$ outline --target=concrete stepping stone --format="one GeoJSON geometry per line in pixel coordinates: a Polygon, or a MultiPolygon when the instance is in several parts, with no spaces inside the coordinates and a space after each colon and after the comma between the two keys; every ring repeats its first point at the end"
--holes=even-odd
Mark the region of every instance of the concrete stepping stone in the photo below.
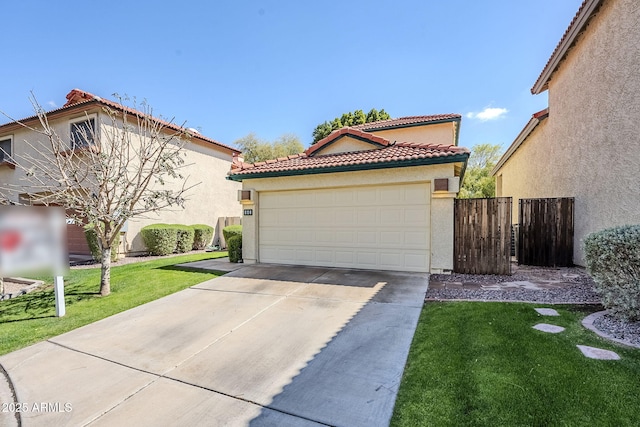
{"type": "Polygon", "coordinates": [[[559,333],[565,330],[565,328],[559,326],[548,324],[541,323],[534,326],[533,327],[534,329],[545,332],[552,333],[559,333]]]}
{"type": "Polygon", "coordinates": [[[558,316],[560,315],[555,309],[545,308],[535,308],[535,311],[544,316],[558,316]]]}
{"type": "Polygon", "coordinates": [[[581,345],[577,345],[577,346],[583,354],[585,356],[592,359],[609,360],[619,360],[620,356],[616,353],[612,351],[588,346],[581,345]]]}

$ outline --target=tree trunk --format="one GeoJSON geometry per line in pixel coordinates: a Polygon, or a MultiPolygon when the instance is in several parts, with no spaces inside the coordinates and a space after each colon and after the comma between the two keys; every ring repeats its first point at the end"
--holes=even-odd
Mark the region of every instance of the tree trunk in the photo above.
{"type": "Polygon", "coordinates": [[[106,248],[102,248],[101,274],[100,291],[100,296],[106,296],[110,294],[110,278],[111,256],[111,249],[108,245],[106,248]]]}

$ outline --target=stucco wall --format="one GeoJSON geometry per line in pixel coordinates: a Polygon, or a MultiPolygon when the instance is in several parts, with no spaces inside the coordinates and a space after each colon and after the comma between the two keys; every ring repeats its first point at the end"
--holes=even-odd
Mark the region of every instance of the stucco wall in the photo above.
{"type": "Polygon", "coordinates": [[[392,141],[403,142],[420,142],[434,144],[440,144],[451,145],[455,141],[454,137],[455,123],[451,122],[439,123],[424,125],[376,131],[370,131],[374,134],[388,139],[392,141]]]}
{"type": "MultiPolygon", "coordinates": [[[[13,157],[21,164],[29,164],[31,158],[43,160],[47,158],[46,156],[41,154],[50,150],[50,144],[45,136],[18,125],[14,129],[5,131],[0,134],[0,140],[9,135],[13,137],[13,157]]],[[[14,188],[24,185],[25,173],[19,168],[13,169],[5,165],[0,166],[0,181],[3,186],[14,188]]],[[[52,120],[49,124],[56,134],[65,140],[68,140],[69,134],[69,119],[74,118],[82,117],[77,114],[66,117],[61,120],[52,120]]],[[[18,196],[12,192],[10,199],[18,203],[18,196]]],[[[41,129],[41,125],[34,123],[28,124],[37,129],[41,129]]],[[[38,177],[44,180],[44,177],[40,176],[38,177]]],[[[35,188],[34,192],[40,190],[35,188]]],[[[91,114],[95,114],[92,110],[91,114]]]]}
{"type": "MultiPolygon", "coordinates": [[[[241,189],[241,184],[233,181],[226,180],[226,175],[230,168],[232,157],[196,142],[187,142],[185,146],[186,150],[185,164],[189,165],[182,171],[183,176],[189,177],[187,184],[198,184],[187,193],[184,209],[178,207],[174,209],[164,210],[156,214],[150,214],[145,218],[130,219],[128,226],[127,239],[130,245],[129,250],[134,252],[145,250],[139,230],[146,225],[160,222],[164,223],[193,224],[205,224],[215,227],[220,216],[237,217],[241,216],[242,209],[237,200],[237,190],[241,189]]],[[[177,183],[169,182],[164,186],[168,188],[177,187],[177,183]]]]}
{"type": "Polygon", "coordinates": [[[496,197],[514,197],[512,209],[512,224],[518,223],[518,200],[525,198],[552,197],[573,197],[573,194],[563,194],[560,186],[552,184],[556,181],[562,180],[563,169],[555,167],[552,158],[553,143],[549,137],[547,125],[550,118],[541,121],[524,143],[520,146],[503,166],[496,175],[497,182],[501,182],[501,186],[496,185],[496,197]],[[541,180],[545,185],[541,186],[541,180]]]}
{"type": "Polygon", "coordinates": [[[313,156],[350,152],[370,150],[377,147],[373,144],[368,142],[365,142],[349,136],[344,136],[333,143],[327,145],[316,152],[313,156]]]}
{"type": "Polygon", "coordinates": [[[502,195],[518,198],[568,196],[575,197],[575,218],[574,263],[584,266],[584,253],[581,246],[583,238],[589,233],[614,226],[640,222],[640,188],[637,183],[640,161],[640,80],[637,75],[640,67],[640,11],[636,0],[606,1],[553,76],[549,84],[549,116],[543,128],[539,126],[499,172],[502,176],[502,195]]]}
{"type": "MultiPolygon", "coordinates": [[[[258,251],[259,239],[258,234],[260,191],[293,190],[323,188],[332,188],[367,185],[424,182],[432,187],[433,178],[450,178],[450,188],[458,189],[458,178],[454,176],[454,164],[448,164],[349,172],[332,173],[270,178],[247,179],[243,180],[243,188],[255,190],[255,204],[246,207],[253,209],[253,216],[243,216],[243,257],[246,263],[259,262],[259,255],[258,251]]],[[[451,271],[453,267],[453,200],[456,193],[452,192],[438,195],[437,199],[433,199],[431,205],[431,265],[430,270],[434,272],[451,271]]]]}
{"type": "MultiPolygon", "coordinates": [[[[185,143],[185,166],[181,171],[183,176],[188,177],[187,184],[196,186],[188,192],[184,209],[178,207],[157,213],[147,214],[145,218],[134,218],[129,220],[125,243],[127,251],[134,252],[146,251],[138,230],[147,225],[158,222],[167,223],[192,224],[200,223],[215,226],[219,216],[240,216],[242,210],[237,201],[237,192],[242,184],[224,179],[232,163],[232,155],[208,143],[193,139],[185,143]]],[[[22,128],[11,132],[3,133],[0,137],[9,134],[14,136],[14,151],[17,156],[34,153],[25,140],[35,146],[39,141],[46,142],[40,135],[22,128]]],[[[5,166],[0,166],[0,181],[20,186],[23,173],[19,168],[11,169],[5,166]]],[[[76,117],[83,117],[85,113],[80,113],[49,122],[60,136],[67,140],[69,132],[69,121],[76,117]]],[[[169,179],[163,187],[170,189],[178,187],[181,183],[169,179]]],[[[99,132],[109,131],[109,125],[102,123],[99,132]]],[[[98,122],[108,122],[110,118],[100,117],[98,122]]],[[[132,138],[131,144],[136,144],[136,139],[132,138]]]]}

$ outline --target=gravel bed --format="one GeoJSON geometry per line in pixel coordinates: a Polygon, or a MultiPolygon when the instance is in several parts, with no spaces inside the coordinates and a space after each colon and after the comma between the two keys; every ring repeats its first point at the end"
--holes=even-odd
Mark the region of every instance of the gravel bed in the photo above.
{"type": "Polygon", "coordinates": [[[559,289],[531,290],[527,289],[493,290],[442,289],[429,289],[425,297],[430,300],[468,300],[491,301],[512,301],[529,302],[550,303],[590,304],[601,302],[598,294],[593,291],[590,285],[577,284],[573,284],[559,289]]]}
{"type": "Polygon", "coordinates": [[[429,289],[425,298],[440,300],[463,299],[489,301],[512,301],[554,303],[600,303],[599,295],[595,292],[593,282],[584,269],[578,267],[566,268],[552,268],[516,267],[513,275],[478,275],[454,273],[450,274],[434,274],[430,276],[430,281],[483,284],[488,285],[508,282],[529,281],[560,281],[565,284],[562,288],[540,290],[522,289],[488,290],[456,289],[429,289]]]}
{"type": "Polygon", "coordinates": [[[640,346],[640,321],[632,322],[622,320],[609,314],[605,314],[594,321],[593,326],[599,330],[615,338],[629,342],[634,345],[640,346]]]}

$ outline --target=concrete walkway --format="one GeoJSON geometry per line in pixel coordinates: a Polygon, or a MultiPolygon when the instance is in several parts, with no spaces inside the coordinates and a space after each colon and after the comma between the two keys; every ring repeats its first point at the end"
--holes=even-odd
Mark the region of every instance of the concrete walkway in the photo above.
{"type": "Polygon", "coordinates": [[[0,357],[0,363],[7,373],[15,389],[16,401],[24,409],[20,415],[23,426],[67,425],[71,426],[246,425],[310,426],[315,425],[360,426],[388,426],[408,351],[427,289],[428,275],[321,268],[257,265],[243,267],[226,275],[29,347],[0,357]]]}

